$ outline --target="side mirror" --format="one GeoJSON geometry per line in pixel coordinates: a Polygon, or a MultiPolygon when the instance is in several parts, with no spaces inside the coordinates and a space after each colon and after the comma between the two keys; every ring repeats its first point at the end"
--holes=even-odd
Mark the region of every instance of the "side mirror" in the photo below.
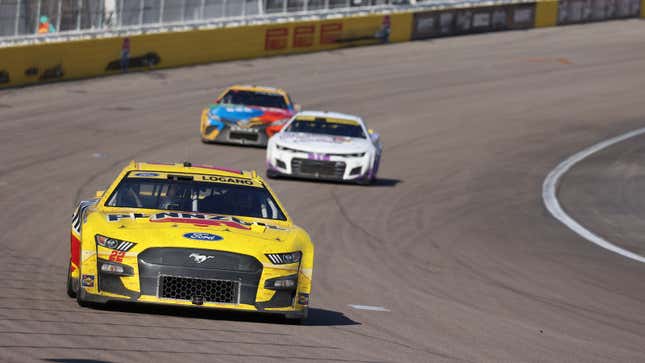
{"type": "Polygon", "coordinates": [[[300,112],[302,108],[300,104],[294,104],[294,109],[296,112],[300,112]]]}
{"type": "Polygon", "coordinates": [[[104,190],[100,190],[95,192],[95,197],[98,198],[102,198],[105,192],[104,190]]]}

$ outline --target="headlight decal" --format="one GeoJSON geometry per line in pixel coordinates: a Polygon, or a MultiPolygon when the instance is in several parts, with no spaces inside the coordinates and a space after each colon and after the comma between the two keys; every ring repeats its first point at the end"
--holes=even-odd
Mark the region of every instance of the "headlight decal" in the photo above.
{"type": "Polygon", "coordinates": [[[277,265],[297,263],[301,261],[300,260],[302,255],[303,254],[299,251],[295,252],[283,253],[270,254],[266,254],[267,258],[274,264],[277,265]]]}
{"type": "Polygon", "coordinates": [[[102,235],[96,234],[95,238],[97,245],[107,248],[124,252],[131,250],[137,243],[110,238],[102,235]]]}

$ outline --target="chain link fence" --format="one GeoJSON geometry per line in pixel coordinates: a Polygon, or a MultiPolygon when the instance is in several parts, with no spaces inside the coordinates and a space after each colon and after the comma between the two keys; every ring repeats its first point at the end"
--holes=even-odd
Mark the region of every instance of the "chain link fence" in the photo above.
{"type": "Polygon", "coordinates": [[[0,37],[12,37],[39,34],[69,32],[91,30],[117,30],[122,28],[141,27],[152,25],[191,23],[222,19],[262,17],[272,15],[332,11],[341,9],[395,5],[407,5],[429,0],[0,0],[0,37]]]}

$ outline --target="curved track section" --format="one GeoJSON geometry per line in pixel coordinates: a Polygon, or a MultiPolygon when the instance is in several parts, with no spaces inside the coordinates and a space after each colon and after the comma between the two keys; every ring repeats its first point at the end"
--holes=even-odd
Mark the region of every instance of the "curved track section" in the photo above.
{"type": "MultiPolygon", "coordinates": [[[[61,362],[85,359],[103,362],[134,361],[293,361],[370,362],[581,361],[586,362],[645,361],[645,266],[599,248],[578,237],[550,216],[541,203],[541,183],[548,171],[562,159],[599,140],[642,127],[645,76],[644,23],[639,20],[464,37],[287,57],[226,63],[0,92],[0,200],[2,204],[0,271],[0,360],[61,362]],[[200,144],[198,134],[199,110],[223,87],[234,82],[278,85],[290,90],[304,107],[361,114],[383,137],[385,148],[379,184],[369,187],[290,181],[272,182],[298,224],[308,228],[317,246],[312,316],[307,326],[292,326],[247,316],[187,310],[126,307],[98,310],[82,309],[64,291],[69,221],[74,201],[104,186],[128,159],[188,161],[262,170],[264,150],[200,144]],[[379,306],[387,311],[359,310],[349,305],[379,306]]],[[[621,213],[638,212],[619,205],[621,213]]]]}
{"type": "MultiPolygon", "coordinates": [[[[552,171],[548,174],[543,184],[543,200],[548,210],[553,216],[582,237],[601,247],[630,259],[640,262],[645,263],[645,257],[617,245],[601,237],[595,233],[587,229],[565,212],[562,208],[557,195],[557,191],[560,180],[570,169],[591,156],[612,146],[639,136],[645,133],[645,127],[609,139],[589,147],[573,155],[562,162],[552,171]]],[[[595,200],[586,207],[598,214],[602,219],[614,221],[618,218],[610,213],[598,213],[596,209],[608,205],[619,206],[625,202],[625,192],[611,184],[606,182],[607,174],[605,170],[596,170],[595,179],[592,173],[584,175],[578,183],[574,183],[572,189],[574,193],[580,190],[580,182],[587,185],[589,181],[596,182],[590,194],[585,195],[595,200]],[[606,198],[609,203],[604,205],[599,202],[602,197],[606,198]],[[615,200],[616,196],[623,192],[622,200],[615,200]]],[[[614,173],[612,182],[619,185],[631,182],[631,176],[614,173]]],[[[633,231],[635,226],[627,225],[627,232],[633,231]]],[[[643,215],[635,214],[630,216],[639,220],[643,215]]],[[[631,194],[627,191],[627,198],[632,198],[638,194],[631,194]]],[[[601,169],[607,165],[599,164],[597,169],[601,169]]],[[[625,160],[624,162],[634,162],[634,160],[625,160]]],[[[620,206],[616,211],[622,212],[620,206]]],[[[587,169],[589,173],[595,169],[587,169]]],[[[638,154],[636,162],[640,161],[638,154]]]]}
{"type": "Polygon", "coordinates": [[[578,163],[563,178],[560,188],[560,199],[571,215],[585,226],[593,226],[593,233],[605,238],[618,247],[635,255],[635,260],[645,262],[645,226],[643,222],[645,215],[645,150],[643,144],[645,137],[641,133],[633,137],[611,146],[578,163]]]}

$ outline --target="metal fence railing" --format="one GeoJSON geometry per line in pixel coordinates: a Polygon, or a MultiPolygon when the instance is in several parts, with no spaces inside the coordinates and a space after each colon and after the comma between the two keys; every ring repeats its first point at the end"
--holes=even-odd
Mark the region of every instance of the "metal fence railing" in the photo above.
{"type": "MultiPolygon", "coordinates": [[[[57,33],[81,32],[91,30],[95,31],[144,28],[153,25],[192,23],[238,18],[243,19],[268,17],[281,14],[301,14],[331,12],[342,9],[351,9],[383,7],[415,4],[417,0],[0,0],[0,39],[57,33]]],[[[418,0],[420,2],[429,0],[418,0]]]]}

